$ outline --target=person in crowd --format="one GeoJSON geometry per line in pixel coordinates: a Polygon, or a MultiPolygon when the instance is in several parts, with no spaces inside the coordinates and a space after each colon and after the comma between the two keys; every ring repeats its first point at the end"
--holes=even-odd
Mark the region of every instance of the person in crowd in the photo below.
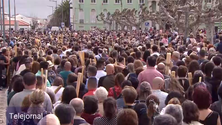
{"type": "Polygon", "coordinates": [[[168,95],[169,94],[160,90],[163,88],[164,84],[164,80],[160,77],[156,77],[156,79],[155,77],[153,81],[152,94],[156,96],[157,96],[160,101],[160,105],[158,105],[159,107],[160,112],[165,106],[164,101],[165,103],[166,98],[168,95]]]}
{"type": "MultiPolygon", "coordinates": [[[[88,65],[87,72],[88,79],[86,81],[85,87],[88,91],[89,88],[88,87],[88,82],[89,78],[96,78],[97,69],[95,66],[90,65],[89,67],[88,65]]],[[[96,79],[96,83],[97,83],[96,87],[98,87],[98,80],[96,79]]]]}
{"type": "Polygon", "coordinates": [[[177,98],[180,102],[181,105],[185,100],[185,98],[181,93],[177,92],[170,92],[166,98],[165,103],[165,105],[168,105],[170,100],[174,98],[177,98]]]}
{"type": "Polygon", "coordinates": [[[162,115],[160,115],[155,117],[154,120],[153,125],[177,125],[177,121],[176,120],[173,116],[166,114],[162,115]]]}
{"type": "Polygon", "coordinates": [[[165,109],[164,114],[168,114],[172,116],[176,119],[177,123],[177,125],[182,125],[183,123],[183,114],[182,107],[179,105],[170,104],[166,106],[165,109]]]}
{"type": "MultiPolygon", "coordinates": [[[[8,123],[12,122],[13,119],[10,118],[9,113],[15,113],[13,114],[20,113],[21,111],[22,102],[27,95],[29,95],[35,90],[37,81],[35,74],[31,73],[27,73],[23,76],[24,84],[24,89],[23,91],[18,93],[13,96],[11,100],[7,109],[7,114],[6,112],[7,120],[10,122],[8,123]]],[[[45,93],[45,97],[43,105],[44,109],[48,112],[52,112],[52,103],[50,98],[47,93],[45,93]]]]}
{"type": "Polygon", "coordinates": [[[158,115],[159,115],[159,107],[158,109],[160,102],[160,100],[154,95],[149,95],[146,100],[147,112],[147,118],[149,119],[148,124],[148,125],[152,125],[155,117],[158,115]]]}
{"type": "Polygon", "coordinates": [[[49,114],[47,115],[40,120],[38,124],[39,125],[60,125],[60,122],[57,116],[53,114],[49,114]]]}
{"type": "Polygon", "coordinates": [[[62,71],[59,73],[63,79],[64,85],[65,88],[67,85],[67,81],[68,75],[72,73],[71,70],[71,63],[67,61],[64,66],[64,71],[62,71]]]}
{"type": "Polygon", "coordinates": [[[152,89],[149,83],[145,81],[141,83],[139,92],[138,93],[138,97],[139,95],[138,99],[140,103],[145,103],[147,97],[152,93],[152,89]]]}
{"type": "Polygon", "coordinates": [[[103,115],[104,114],[103,111],[104,113],[103,107],[103,103],[106,98],[107,98],[108,94],[107,90],[103,87],[98,87],[100,88],[97,88],[95,92],[95,96],[98,100],[98,104],[99,114],[103,115]]]}
{"type": "Polygon", "coordinates": [[[157,70],[164,76],[164,79],[168,79],[169,77],[170,76],[166,75],[166,71],[165,68],[166,70],[165,64],[161,62],[161,64],[160,62],[157,66],[157,70]]]}
{"type": "Polygon", "coordinates": [[[55,94],[55,102],[59,101],[60,97],[61,97],[64,90],[63,84],[64,86],[63,79],[61,77],[57,76],[54,81],[51,87],[49,87],[55,94]]]}
{"type": "Polygon", "coordinates": [[[199,63],[195,60],[194,60],[190,62],[188,67],[188,71],[192,73],[193,76],[195,74],[193,73],[197,70],[200,70],[199,63]]]}
{"type": "Polygon", "coordinates": [[[56,72],[61,62],[61,59],[59,58],[54,58],[54,68],[55,72],[56,72]]]}
{"type": "Polygon", "coordinates": [[[93,77],[89,77],[91,78],[88,78],[88,85],[87,89],[88,87],[88,92],[85,94],[84,94],[83,98],[87,96],[94,96],[95,91],[97,87],[97,79],[93,77]]]}
{"type": "Polygon", "coordinates": [[[55,110],[55,114],[58,118],[60,122],[60,125],[73,125],[74,123],[74,119],[73,119],[76,114],[76,112],[72,106],[67,104],[62,104],[58,106],[55,110]]]}
{"type": "Polygon", "coordinates": [[[117,114],[116,116],[117,112],[117,109],[116,100],[111,97],[108,97],[110,98],[105,99],[103,103],[104,112],[103,117],[99,117],[94,119],[93,124],[94,125],[116,125],[117,123],[117,116],[116,118],[117,114]]]}
{"type": "Polygon", "coordinates": [[[117,125],[138,125],[138,119],[137,115],[135,111],[131,109],[124,109],[120,111],[117,116],[117,125]]]}
{"type": "Polygon", "coordinates": [[[220,120],[222,121],[222,110],[221,106],[222,102],[221,103],[222,99],[222,85],[220,85],[217,91],[219,100],[215,102],[212,104],[211,105],[210,109],[213,111],[217,112],[220,116],[220,120]]]}
{"type": "Polygon", "coordinates": [[[0,56],[0,92],[2,90],[4,85],[3,85],[5,80],[4,80],[2,76],[6,76],[7,70],[6,72],[7,66],[11,65],[10,64],[10,60],[9,51],[8,49],[2,49],[2,54],[0,56]]]}
{"type": "MultiPolygon", "coordinates": [[[[24,87],[23,82],[23,78],[20,76],[18,76],[14,81],[12,84],[13,84],[13,91],[12,91],[8,94],[7,101],[7,105],[9,105],[11,99],[15,94],[20,92],[23,91],[24,87]]],[[[14,77],[16,77],[15,75],[14,77]]]]}
{"type": "Polygon", "coordinates": [[[84,99],[84,111],[81,116],[83,118],[90,124],[92,125],[95,118],[100,117],[102,117],[100,116],[102,115],[97,113],[98,107],[98,101],[95,97],[91,96],[86,96],[84,99]]]}
{"type": "Polygon", "coordinates": [[[115,86],[115,77],[114,73],[115,73],[114,65],[112,64],[108,64],[106,67],[106,71],[107,75],[100,78],[99,82],[99,86],[101,86],[105,87],[108,92],[110,88],[115,86]]]}
{"type": "Polygon", "coordinates": [[[48,94],[50,98],[52,103],[54,104],[55,102],[55,94],[50,88],[46,87],[45,81],[45,77],[37,76],[36,75],[37,79],[36,89],[39,89],[44,91],[48,94]]]}
{"type": "Polygon", "coordinates": [[[72,99],[77,97],[76,90],[73,86],[69,85],[68,86],[67,85],[63,91],[61,98],[62,99],[58,101],[52,106],[54,106],[54,110],[58,105],[63,104],[69,104],[69,103],[72,99]]]}
{"type": "Polygon", "coordinates": [[[199,118],[200,123],[204,124],[205,125],[213,125],[211,124],[217,125],[221,125],[220,117],[218,113],[213,111],[209,109],[211,102],[211,96],[208,90],[205,88],[201,86],[200,87],[196,87],[194,90],[193,95],[193,100],[195,104],[196,104],[198,108],[200,113],[199,118]]]}
{"type": "Polygon", "coordinates": [[[107,75],[108,74],[104,71],[105,63],[103,59],[104,58],[102,58],[98,60],[96,64],[97,70],[96,77],[99,82],[99,80],[100,78],[107,75]]]}
{"type": "MultiPolygon", "coordinates": [[[[24,76],[25,73],[30,72],[31,72],[32,65],[31,62],[32,64],[32,59],[30,58],[26,58],[25,63],[25,69],[20,72],[20,75],[23,76],[24,76]]],[[[17,72],[18,74],[18,71],[17,72]]]]}
{"type": "Polygon", "coordinates": [[[60,64],[57,68],[56,73],[58,74],[62,71],[64,71],[65,62],[66,64],[67,60],[65,59],[63,59],[60,64]]]}
{"type": "MultiPolygon", "coordinates": [[[[123,99],[125,103],[123,107],[124,108],[129,108],[133,109],[135,104],[136,103],[134,103],[137,97],[137,93],[135,89],[133,88],[135,87],[126,86],[122,91],[123,99]]],[[[119,105],[118,107],[120,107],[119,105]]]]}
{"type": "Polygon", "coordinates": [[[32,64],[32,70],[31,68],[32,73],[36,74],[39,70],[40,68],[40,63],[36,61],[35,60],[32,64]]]}
{"type": "MultiPolygon", "coordinates": [[[[45,73],[48,68],[49,65],[47,61],[41,61],[40,64],[40,68],[36,74],[34,75],[39,76],[43,75],[42,74],[41,69],[43,69],[43,73],[45,73]]],[[[47,87],[50,87],[51,85],[49,81],[48,80],[47,78],[47,87]]]]}
{"type": "Polygon", "coordinates": [[[152,46],[152,50],[153,54],[152,52],[151,56],[155,56],[154,55],[158,57],[160,55],[159,52],[158,46],[154,45],[152,46]]]}
{"type": "Polygon", "coordinates": [[[74,117],[74,124],[72,125],[80,125],[85,124],[83,125],[87,125],[89,124],[85,121],[86,120],[81,117],[81,116],[84,110],[84,103],[82,99],[78,98],[75,98],[71,100],[69,104],[75,109],[76,113],[76,115],[74,117]]]}
{"type": "Polygon", "coordinates": [[[158,71],[155,69],[156,61],[156,57],[154,56],[150,56],[149,58],[148,56],[147,63],[147,69],[141,72],[138,77],[139,83],[140,83],[138,87],[137,88],[138,91],[139,89],[140,84],[144,81],[148,81],[146,82],[150,83],[151,87],[153,86],[153,79],[156,77],[162,77],[160,78],[164,79],[163,75],[158,71]]]}
{"type": "Polygon", "coordinates": [[[188,70],[187,67],[183,66],[179,66],[177,71],[178,73],[178,78],[179,76],[178,80],[181,86],[183,87],[184,91],[188,91],[187,90],[189,87],[190,86],[189,81],[186,77],[187,75],[188,70]]]}
{"type": "Polygon", "coordinates": [[[108,96],[111,97],[112,97],[116,99],[118,98],[122,90],[121,85],[121,84],[125,79],[124,75],[121,73],[119,73],[115,75],[115,86],[110,88],[109,91],[108,96]]]}
{"type": "Polygon", "coordinates": [[[183,118],[184,116],[183,120],[183,124],[186,125],[200,125],[202,124],[198,122],[199,120],[199,111],[197,105],[193,102],[189,100],[185,100],[187,101],[184,101],[182,105],[183,113],[183,118]]]}
{"type": "Polygon", "coordinates": [[[221,66],[221,64],[222,60],[220,56],[215,56],[213,57],[212,57],[211,61],[212,59],[212,61],[215,65],[216,66],[221,66]]]}
{"type": "Polygon", "coordinates": [[[212,74],[212,78],[209,83],[210,83],[210,84],[212,87],[212,102],[218,101],[218,96],[217,92],[222,80],[221,73],[222,75],[222,68],[220,67],[215,67],[213,70],[212,74]]]}
{"type": "Polygon", "coordinates": [[[199,53],[199,58],[198,63],[200,64],[206,60],[206,51],[202,49],[201,49],[199,53]]]}
{"type": "Polygon", "coordinates": [[[177,63],[180,59],[180,53],[178,51],[174,51],[172,54],[172,59],[173,65],[176,65],[177,63]]]}

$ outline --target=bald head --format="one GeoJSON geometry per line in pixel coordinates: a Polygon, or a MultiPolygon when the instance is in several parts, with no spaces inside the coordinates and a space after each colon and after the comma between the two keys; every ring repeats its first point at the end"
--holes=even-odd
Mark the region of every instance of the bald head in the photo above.
{"type": "Polygon", "coordinates": [[[157,90],[162,88],[164,84],[164,80],[160,77],[155,77],[153,80],[152,88],[153,90],[157,90]]]}
{"type": "Polygon", "coordinates": [[[165,64],[164,63],[160,63],[157,65],[157,69],[160,73],[165,74],[165,64]]]}
{"type": "Polygon", "coordinates": [[[66,71],[70,71],[71,69],[71,63],[68,61],[67,61],[64,66],[64,67],[66,71]]]}
{"type": "Polygon", "coordinates": [[[107,75],[111,75],[115,73],[114,66],[113,64],[108,64],[106,67],[106,69],[107,75]]]}
{"type": "Polygon", "coordinates": [[[58,117],[53,114],[49,114],[47,115],[42,119],[39,121],[38,125],[60,125],[60,122],[58,118],[56,118],[58,117]]]}
{"type": "Polygon", "coordinates": [[[75,109],[77,117],[78,115],[79,117],[82,113],[84,109],[84,103],[82,99],[78,98],[75,98],[71,100],[69,104],[75,109]]]}

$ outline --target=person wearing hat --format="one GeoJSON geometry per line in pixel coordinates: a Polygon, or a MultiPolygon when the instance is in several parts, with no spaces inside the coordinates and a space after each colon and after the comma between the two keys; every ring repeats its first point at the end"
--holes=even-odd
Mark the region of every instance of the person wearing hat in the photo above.
{"type": "Polygon", "coordinates": [[[25,69],[22,71],[20,73],[21,76],[24,76],[26,73],[31,72],[32,64],[32,58],[28,57],[29,58],[25,59],[25,63],[24,66],[25,64],[25,69]]]}
{"type": "Polygon", "coordinates": [[[48,68],[48,79],[50,83],[53,83],[56,76],[56,74],[54,70],[54,65],[50,60],[48,61],[47,61],[49,65],[48,68]]]}

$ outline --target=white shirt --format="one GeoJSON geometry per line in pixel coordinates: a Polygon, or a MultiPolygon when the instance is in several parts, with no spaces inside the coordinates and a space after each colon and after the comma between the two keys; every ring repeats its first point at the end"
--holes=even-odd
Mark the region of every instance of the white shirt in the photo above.
{"type": "Polygon", "coordinates": [[[20,65],[19,69],[16,71],[16,75],[19,75],[22,71],[26,69],[26,68],[25,64],[21,64],[23,65],[20,65]]]}
{"type": "Polygon", "coordinates": [[[97,78],[98,81],[101,77],[108,75],[107,74],[105,71],[101,70],[97,70],[97,73],[95,77],[97,78]]]}
{"type": "Polygon", "coordinates": [[[155,52],[151,54],[151,56],[155,55],[159,56],[160,54],[157,52],[155,52]]]}
{"type": "Polygon", "coordinates": [[[152,90],[152,94],[156,96],[156,98],[157,96],[160,102],[159,107],[159,111],[161,111],[165,106],[165,102],[166,98],[168,95],[169,94],[160,90],[152,90]]]}
{"type": "MultiPolygon", "coordinates": [[[[55,94],[55,102],[57,102],[60,98],[62,95],[64,88],[65,87],[61,87],[59,91],[55,94]]],[[[53,92],[60,86],[52,86],[50,87],[49,87],[53,92]]]]}

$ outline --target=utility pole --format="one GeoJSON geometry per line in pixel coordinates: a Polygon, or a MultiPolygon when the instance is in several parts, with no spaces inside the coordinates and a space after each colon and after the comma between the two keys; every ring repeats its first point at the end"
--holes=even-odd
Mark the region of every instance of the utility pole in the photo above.
{"type": "Polygon", "coordinates": [[[11,40],[11,11],[10,0],[8,0],[8,4],[9,16],[9,43],[11,40]]]}
{"type": "Polygon", "coordinates": [[[3,19],[3,41],[5,42],[6,37],[5,36],[5,15],[4,4],[4,0],[2,0],[2,5],[3,19]]]}
{"type": "Polygon", "coordinates": [[[15,24],[14,22],[15,31],[17,31],[16,18],[16,4],[15,0],[14,1],[14,20],[15,24]]]}
{"type": "Polygon", "coordinates": [[[63,0],[62,1],[62,23],[63,21],[63,7],[64,3],[63,5],[63,0]]]}
{"type": "Polygon", "coordinates": [[[53,13],[54,7],[52,6],[47,6],[52,8],[52,15],[53,13]]]}
{"type": "Polygon", "coordinates": [[[56,10],[57,8],[57,0],[50,0],[48,1],[55,2],[56,6],[56,10]]]}

